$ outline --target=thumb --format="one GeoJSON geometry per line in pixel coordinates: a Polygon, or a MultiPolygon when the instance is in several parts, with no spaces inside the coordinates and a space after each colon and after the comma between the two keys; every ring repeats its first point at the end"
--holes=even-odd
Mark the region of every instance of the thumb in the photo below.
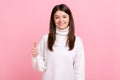
{"type": "Polygon", "coordinates": [[[36,48],[37,47],[37,43],[35,41],[34,43],[34,48],[36,48]]]}

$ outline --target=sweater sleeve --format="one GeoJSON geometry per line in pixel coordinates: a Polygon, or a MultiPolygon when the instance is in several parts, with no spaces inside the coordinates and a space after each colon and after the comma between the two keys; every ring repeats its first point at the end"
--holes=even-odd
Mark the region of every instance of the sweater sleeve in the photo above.
{"type": "Polygon", "coordinates": [[[38,46],[38,56],[36,57],[32,57],[32,64],[33,68],[42,72],[46,70],[45,55],[44,57],[45,53],[45,37],[43,37],[40,42],[38,46]]]}
{"type": "Polygon", "coordinates": [[[82,41],[79,37],[78,39],[77,44],[77,50],[74,63],[74,67],[75,75],[76,79],[74,80],[85,80],[85,65],[84,54],[84,50],[82,41]]]}

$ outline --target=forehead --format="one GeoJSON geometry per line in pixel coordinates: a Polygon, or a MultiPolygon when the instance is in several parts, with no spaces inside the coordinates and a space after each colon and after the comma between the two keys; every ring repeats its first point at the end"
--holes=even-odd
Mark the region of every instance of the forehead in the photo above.
{"type": "Polygon", "coordinates": [[[59,11],[56,11],[54,15],[57,16],[67,15],[68,17],[68,14],[63,11],[57,10],[59,11]]]}

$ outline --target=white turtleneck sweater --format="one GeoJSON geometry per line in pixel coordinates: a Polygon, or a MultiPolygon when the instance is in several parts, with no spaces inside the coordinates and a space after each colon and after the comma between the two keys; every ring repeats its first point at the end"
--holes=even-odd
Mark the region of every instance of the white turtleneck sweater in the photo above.
{"type": "Polygon", "coordinates": [[[34,68],[38,70],[43,72],[43,80],[85,80],[85,72],[84,55],[84,50],[83,46],[82,41],[77,35],[76,37],[75,44],[73,50],[69,51],[68,51],[69,49],[67,45],[66,47],[67,33],[68,35],[69,26],[67,29],[61,30],[57,28],[56,29],[56,40],[54,45],[53,46],[53,51],[50,51],[47,47],[47,43],[48,35],[44,35],[40,42],[38,46],[39,52],[38,56],[36,57],[32,57],[32,64],[34,68]]]}

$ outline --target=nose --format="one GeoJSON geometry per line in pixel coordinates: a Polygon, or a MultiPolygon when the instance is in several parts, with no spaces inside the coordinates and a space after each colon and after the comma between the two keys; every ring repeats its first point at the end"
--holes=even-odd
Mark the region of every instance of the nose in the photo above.
{"type": "Polygon", "coordinates": [[[64,21],[63,20],[63,18],[60,18],[60,22],[64,21]]]}

